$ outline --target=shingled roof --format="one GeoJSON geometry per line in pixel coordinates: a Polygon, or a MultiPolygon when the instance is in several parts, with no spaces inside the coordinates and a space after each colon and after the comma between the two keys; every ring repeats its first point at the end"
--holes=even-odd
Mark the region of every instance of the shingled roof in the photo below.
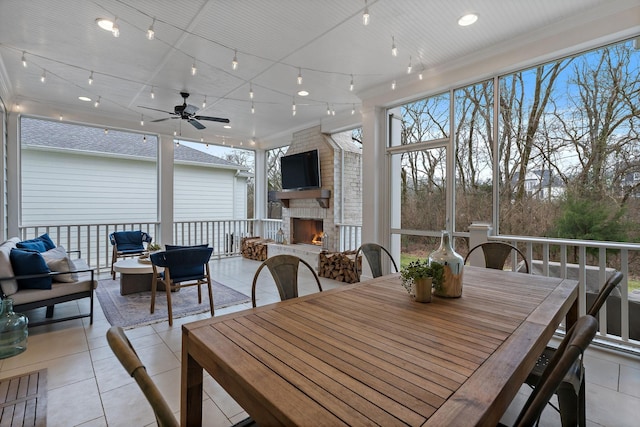
{"type": "MultiPolygon", "coordinates": [[[[75,150],[153,159],[157,159],[157,137],[153,135],[146,135],[147,141],[143,141],[144,134],[131,133],[110,129],[106,134],[104,129],[88,126],[84,126],[68,123],[22,117],[21,138],[22,144],[34,147],[44,147],[60,149],[75,150]]],[[[207,153],[182,145],[174,153],[175,160],[218,165],[225,167],[236,167],[243,170],[248,168],[207,153]]]]}

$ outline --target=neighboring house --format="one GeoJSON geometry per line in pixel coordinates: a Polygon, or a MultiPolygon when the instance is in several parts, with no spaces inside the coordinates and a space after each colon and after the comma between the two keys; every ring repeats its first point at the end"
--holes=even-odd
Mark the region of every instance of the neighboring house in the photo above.
{"type": "MultiPolygon", "coordinates": [[[[564,184],[560,178],[551,174],[550,170],[535,170],[526,173],[524,182],[525,190],[528,196],[539,199],[554,199],[562,196],[565,192],[565,188],[564,184]]],[[[512,183],[515,186],[519,178],[519,173],[515,173],[512,183]]]]}
{"type": "Polygon", "coordinates": [[[630,193],[630,197],[636,198],[640,198],[640,172],[628,172],[621,181],[621,185],[626,192],[629,187],[637,189],[637,191],[630,193]]]}
{"type": "MultiPolygon", "coordinates": [[[[158,220],[157,175],[157,137],[30,118],[21,118],[21,225],[136,222],[152,222],[158,220]]],[[[226,219],[244,219],[247,214],[247,179],[252,176],[247,167],[232,163],[218,157],[182,145],[175,148],[174,163],[174,221],[226,219]]]]}

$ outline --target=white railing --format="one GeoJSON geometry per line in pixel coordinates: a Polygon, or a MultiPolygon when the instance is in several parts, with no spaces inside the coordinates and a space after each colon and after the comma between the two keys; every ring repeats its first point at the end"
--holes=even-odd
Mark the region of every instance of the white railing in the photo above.
{"type": "Polygon", "coordinates": [[[362,225],[337,224],[338,226],[338,241],[337,243],[338,251],[343,251],[356,250],[361,245],[362,225]]]}
{"type": "Polygon", "coordinates": [[[62,246],[68,251],[80,251],[81,256],[90,266],[95,267],[99,271],[111,268],[112,246],[109,239],[109,234],[115,231],[141,230],[152,236],[157,235],[159,222],[124,222],[122,223],[96,224],[47,224],[24,226],[19,229],[21,239],[29,239],[34,238],[44,233],[48,234],[57,246],[62,246]]]}
{"type": "MultiPolygon", "coordinates": [[[[600,332],[597,337],[600,342],[616,344],[640,350],[640,300],[630,300],[628,285],[630,265],[636,265],[640,259],[640,244],[564,239],[556,239],[504,235],[500,236],[490,236],[489,240],[505,241],[519,247],[524,252],[533,274],[563,277],[575,277],[579,282],[579,315],[585,314],[587,309],[587,289],[591,293],[596,292],[605,282],[612,269],[618,270],[625,276],[619,287],[619,295],[614,291],[608,303],[604,305],[599,314],[599,326],[600,332]],[[619,319],[614,317],[613,322],[619,325],[620,335],[607,334],[607,305],[617,304],[615,312],[619,312],[619,319]]],[[[518,266],[515,259],[512,259],[512,269],[516,270],[518,266]]]]}

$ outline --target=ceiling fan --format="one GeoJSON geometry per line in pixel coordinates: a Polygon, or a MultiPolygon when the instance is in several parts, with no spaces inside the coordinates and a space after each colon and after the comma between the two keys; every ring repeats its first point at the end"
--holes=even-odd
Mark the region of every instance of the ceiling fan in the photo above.
{"type": "Polygon", "coordinates": [[[180,92],[180,94],[184,100],[182,105],[176,105],[173,112],[142,106],[138,107],[158,111],[170,114],[174,116],[156,120],[152,120],[152,122],[159,122],[171,119],[182,119],[186,120],[196,128],[199,129],[205,129],[205,126],[198,121],[199,120],[214,121],[224,123],[230,123],[229,119],[216,117],[198,115],[196,114],[199,109],[195,106],[187,103],[186,101],[189,96],[189,92],[180,92]]]}

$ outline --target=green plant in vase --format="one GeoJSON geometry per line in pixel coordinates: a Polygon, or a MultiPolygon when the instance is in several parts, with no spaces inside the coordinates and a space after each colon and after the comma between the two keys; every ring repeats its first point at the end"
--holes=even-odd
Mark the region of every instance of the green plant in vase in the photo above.
{"type": "Polygon", "coordinates": [[[432,284],[436,287],[441,285],[444,277],[444,269],[441,264],[435,263],[430,264],[428,259],[421,260],[412,261],[407,265],[401,268],[401,273],[402,285],[404,286],[408,293],[412,293],[414,282],[419,279],[432,278],[432,284]]]}
{"type": "Polygon", "coordinates": [[[153,252],[158,251],[162,249],[160,245],[156,243],[149,243],[146,248],[148,252],[153,252]]]}

